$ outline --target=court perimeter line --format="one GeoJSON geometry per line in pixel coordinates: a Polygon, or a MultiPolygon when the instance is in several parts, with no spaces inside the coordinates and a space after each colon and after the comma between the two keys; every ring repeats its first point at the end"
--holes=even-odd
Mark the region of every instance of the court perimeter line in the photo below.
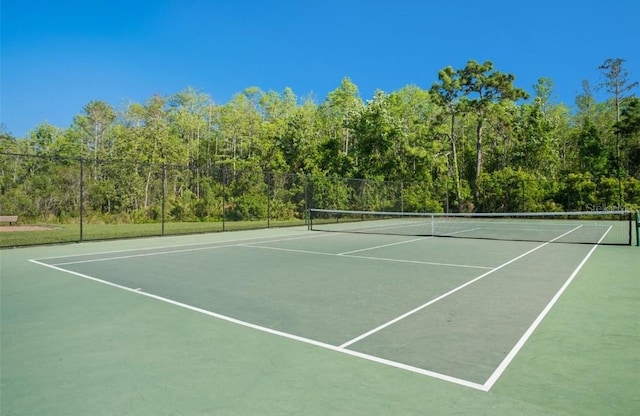
{"type": "Polygon", "coordinates": [[[572,273],[567,280],[553,297],[527,330],[514,346],[492,374],[483,385],[485,391],[489,391],[497,381],[539,325],[574,279],[601,242],[612,228],[610,225],[607,230],[597,243],[592,248],[572,273]]]}
{"type": "MultiPolygon", "coordinates": [[[[66,265],[86,263],[115,260],[119,260],[131,258],[144,257],[159,255],[197,251],[208,250],[241,246],[244,244],[233,243],[236,241],[254,240],[252,238],[245,239],[231,240],[229,244],[225,244],[217,245],[195,248],[189,248],[177,250],[168,250],[148,253],[144,253],[111,257],[85,260],[81,260],[69,262],[54,263],[53,265],[66,265]]],[[[271,240],[261,241],[259,243],[267,243],[284,241],[308,238],[319,238],[327,235],[322,234],[318,235],[307,235],[302,237],[298,236],[289,238],[280,238],[271,240]]],[[[56,258],[62,258],[77,257],[74,255],[69,256],[42,258],[38,260],[44,260],[56,258]]],[[[117,253],[115,252],[106,252],[104,253],[98,253],[79,255],[77,256],[95,255],[117,253]]],[[[132,251],[151,250],[153,249],[135,249],[131,250],[126,250],[127,252],[132,251]]],[[[171,246],[174,247],[181,247],[179,246],[171,246]]]]}
{"type": "Polygon", "coordinates": [[[478,383],[435,372],[363,353],[347,349],[333,345],[254,324],[224,315],[156,295],[143,291],[139,288],[131,288],[74,271],[68,270],[32,259],[29,262],[63,272],[119,289],[135,294],[143,296],[189,310],[239,325],[263,332],[293,340],[337,352],[361,358],[370,361],[430,377],[457,384],[479,390],[484,390],[484,386],[478,383]]]}
{"type": "MultiPolygon", "coordinates": [[[[513,259],[466,283],[411,311],[352,340],[337,346],[291,334],[243,321],[156,295],[142,291],[139,287],[134,289],[94,277],[30,259],[27,261],[46,267],[100,283],[167,303],[253,329],[316,346],[408,371],[457,384],[478,390],[488,392],[495,383],[518,352],[569,284],[597,247],[597,243],[594,246],[536,320],[485,383],[481,384],[424,369],[347,349],[348,346],[450,295],[492,273],[549,244],[582,227],[581,225],[565,233],[528,251],[513,259]]],[[[611,228],[611,226],[598,242],[602,241],[611,228]]]]}
{"type": "Polygon", "coordinates": [[[340,345],[339,348],[345,348],[396,323],[445,298],[457,292],[470,285],[520,259],[549,244],[580,228],[583,225],[581,225],[569,231],[524,253],[477,277],[441,295],[408,312],[393,319],[359,336],[340,345]]]}
{"type": "MultiPolygon", "coordinates": [[[[187,243],[183,244],[158,247],[134,248],[130,249],[116,250],[97,252],[84,253],[69,255],[45,257],[39,258],[40,260],[59,259],[73,257],[82,257],[86,256],[107,254],[122,253],[140,251],[162,249],[176,248],[207,245],[226,244],[239,241],[258,240],[264,240],[270,238],[274,238],[274,236],[266,236],[262,237],[251,237],[235,239],[225,240],[217,242],[213,241],[209,242],[187,243]]],[[[285,234],[279,237],[298,236],[297,238],[308,238],[306,237],[299,237],[298,233],[294,234],[285,234]]],[[[96,240],[98,241],[89,241],[84,243],[102,243],[103,241],[96,240]]],[[[162,238],[179,237],[177,236],[166,236],[162,238]]],[[[215,235],[221,235],[219,233],[215,235]]]]}

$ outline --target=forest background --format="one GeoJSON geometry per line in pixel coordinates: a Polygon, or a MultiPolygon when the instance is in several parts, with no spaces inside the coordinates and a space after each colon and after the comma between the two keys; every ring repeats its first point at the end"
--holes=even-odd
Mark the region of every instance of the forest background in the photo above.
{"type": "Polygon", "coordinates": [[[292,89],[266,92],[257,87],[249,87],[224,104],[215,104],[206,93],[190,88],[169,96],[152,96],[145,103],[131,102],[118,109],[102,101],[89,101],[66,130],[46,123],[34,127],[26,138],[17,138],[3,128],[0,132],[0,214],[20,214],[24,221],[73,222],[83,213],[90,221],[127,223],[159,221],[218,221],[224,216],[239,220],[255,220],[268,215],[275,219],[303,218],[305,208],[327,208],[435,212],[475,211],[479,212],[568,211],[631,209],[640,207],[640,100],[633,95],[639,83],[630,79],[622,58],[611,58],[599,67],[603,78],[594,84],[584,80],[574,108],[552,102],[553,80],[541,77],[530,93],[516,85],[516,75],[501,72],[490,62],[469,61],[464,68],[443,67],[429,90],[411,84],[394,92],[376,91],[371,99],[363,100],[355,83],[347,77],[318,104],[312,97],[297,97],[292,89]],[[594,90],[605,91],[606,100],[598,101],[594,90]]]}

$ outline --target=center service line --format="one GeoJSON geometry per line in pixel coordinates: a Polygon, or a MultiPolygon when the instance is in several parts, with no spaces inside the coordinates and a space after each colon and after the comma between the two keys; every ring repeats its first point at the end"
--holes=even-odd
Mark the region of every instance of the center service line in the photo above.
{"type": "Polygon", "coordinates": [[[339,348],[346,348],[351,345],[390,326],[407,317],[412,315],[425,308],[451,295],[472,284],[493,273],[522,258],[578,229],[583,226],[581,225],[569,231],[524,253],[517,257],[463,284],[412,310],[373,329],[355,338],[340,345],[339,348]]]}

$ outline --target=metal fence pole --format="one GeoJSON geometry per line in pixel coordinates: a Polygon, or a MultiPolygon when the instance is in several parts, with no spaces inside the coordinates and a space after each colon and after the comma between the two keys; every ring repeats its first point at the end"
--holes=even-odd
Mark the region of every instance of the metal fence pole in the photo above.
{"type": "Polygon", "coordinates": [[[84,159],[80,157],[80,179],[79,212],[79,241],[82,242],[83,240],[83,216],[84,196],[83,198],[84,190],[84,176],[83,172],[84,168],[84,159]]]}
{"type": "Polygon", "coordinates": [[[636,211],[636,247],[640,247],[640,211],[639,213],[637,209],[636,211]]]}
{"type": "Polygon", "coordinates": [[[302,177],[303,177],[304,197],[304,210],[305,220],[307,224],[308,226],[309,224],[309,211],[310,207],[309,202],[308,177],[307,175],[303,174],[302,177]]]}
{"type": "Polygon", "coordinates": [[[221,173],[222,181],[222,230],[224,233],[226,224],[225,225],[226,215],[226,167],[222,167],[221,173]]]}
{"type": "Polygon", "coordinates": [[[165,208],[166,196],[166,166],[164,163],[162,166],[162,190],[161,213],[161,235],[164,236],[165,234],[165,212],[166,206],[165,208]]]}
{"type": "Polygon", "coordinates": [[[267,184],[266,194],[267,198],[267,228],[270,228],[270,224],[271,214],[270,210],[271,208],[271,191],[270,193],[271,187],[271,172],[267,170],[266,174],[267,184]]]}
{"type": "Polygon", "coordinates": [[[445,209],[445,213],[449,213],[450,209],[449,190],[449,184],[448,177],[445,177],[445,192],[446,198],[445,203],[446,201],[445,209]]]}

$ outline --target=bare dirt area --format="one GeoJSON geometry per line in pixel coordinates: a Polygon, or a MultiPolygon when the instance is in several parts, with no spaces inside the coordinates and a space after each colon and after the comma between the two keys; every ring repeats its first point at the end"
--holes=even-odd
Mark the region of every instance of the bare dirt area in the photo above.
{"type": "Polygon", "coordinates": [[[36,231],[40,231],[51,230],[51,227],[32,225],[10,225],[8,226],[0,226],[0,232],[15,232],[36,231]]]}

